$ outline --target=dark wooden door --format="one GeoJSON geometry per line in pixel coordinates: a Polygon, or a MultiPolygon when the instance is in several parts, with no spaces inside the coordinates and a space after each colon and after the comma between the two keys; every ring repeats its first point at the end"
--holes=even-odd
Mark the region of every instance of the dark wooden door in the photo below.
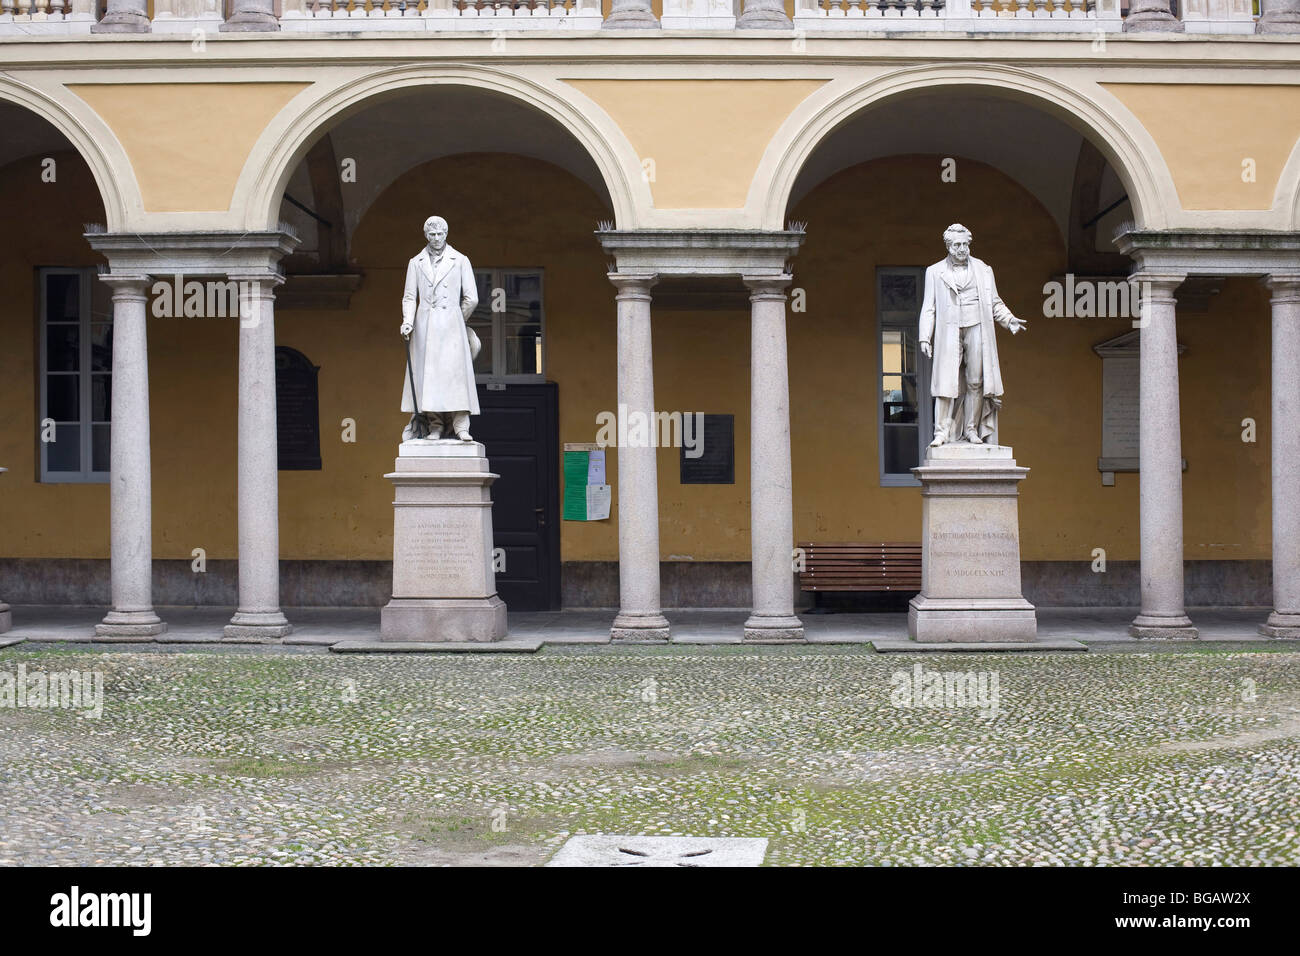
{"type": "Polygon", "coordinates": [[[559,483],[558,454],[558,391],[555,382],[507,385],[498,391],[481,384],[477,387],[481,413],[470,425],[474,438],[484,444],[492,471],[500,476],[492,485],[494,546],[504,550],[506,569],[495,574],[498,592],[510,610],[554,610],[560,608],[559,483]]]}

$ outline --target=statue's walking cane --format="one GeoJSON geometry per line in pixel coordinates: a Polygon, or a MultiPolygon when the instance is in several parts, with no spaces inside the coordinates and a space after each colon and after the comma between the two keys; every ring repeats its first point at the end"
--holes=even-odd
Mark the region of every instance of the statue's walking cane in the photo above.
{"type": "Polygon", "coordinates": [[[426,437],[433,428],[425,413],[421,410],[413,372],[413,365],[411,356],[410,335],[404,336],[405,342],[409,381],[410,381],[417,432],[422,425],[422,432],[413,436],[420,438],[426,437]]]}

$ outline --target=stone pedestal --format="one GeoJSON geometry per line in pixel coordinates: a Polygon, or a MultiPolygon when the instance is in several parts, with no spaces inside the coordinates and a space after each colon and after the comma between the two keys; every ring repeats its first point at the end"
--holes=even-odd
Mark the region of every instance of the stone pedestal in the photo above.
{"type": "Polygon", "coordinates": [[[1035,610],[1021,592],[1017,486],[1030,469],[1017,466],[1010,447],[956,443],[929,449],[924,464],[911,470],[923,483],[922,592],[910,602],[908,624],[911,639],[924,643],[1029,642],[1037,640],[1035,610]]]}
{"type": "Polygon", "coordinates": [[[506,605],[496,594],[492,557],[493,545],[490,486],[497,476],[490,472],[482,443],[446,439],[402,442],[393,472],[385,476],[393,482],[395,491],[393,597],[381,611],[381,640],[400,642],[483,642],[503,640],[507,632],[506,605]]]}

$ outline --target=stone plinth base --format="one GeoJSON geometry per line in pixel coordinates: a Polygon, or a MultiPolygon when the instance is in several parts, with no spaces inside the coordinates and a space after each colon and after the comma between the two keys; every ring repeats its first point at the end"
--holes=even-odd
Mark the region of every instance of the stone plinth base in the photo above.
{"type": "Polygon", "coordinates": [[[1187,640],[1195,640],[1199,638],[1198,630],[1187,616],[1167,618],[1156,617],[1139,614],[1129,627],[1129,632],[1132,637],[1142,639],[1187,640]]]}
{"type": "Polygon", "coordinates": [[[381,611],[381,639],[385,641],[422,642],[481,642],[502,640],[507,632],[506,604],[494,594],[491,598],[469,599],[393,599],[381,611]]]}
{"type": "Polygon", "coordinates": [[[12,628],[12,614],[9,605],[0,602],[0,633],[4,633],[12,628]]]}
{"type": "Polygon", "coordinates": [[[656,644],[669,642],[671,635],[669,623],[661,613],[642,615],[619,613],[612,624],[610,635],[611,642],[656,644]]]}
{"type": "Polygon", "coordinates": [[[152,637],[164,633],[167,629],[166,623],[162,621],[152,611],[132,612],[109,611],[103,621],[95,626],[95,636],[105,639],[129,640],[152,637]]]}
{"type": "Polygon", "coordinates": [[[917,641],[931,643],[953,642],[957,643],[981,641],[1019,643],[1035,641],[1037,637],[1035,608],[1022,598],[1017,601],[956,599],[952,600],[936,600],[918,596],[909,602],[908,631],[911,638],[917,641]]]}
{"type": "MultiPolygon", "coordinates": [[[[1272,611],[1266,623],[1259,627],[1259,632],[1267,637],[1282,639],[1291,639],[1300,638],[1300,614],[1295,614],[1272,611]]],[[[0,631],[5,630],[0,624],[0,631]]]]}
{"type": "Polygon", "coordinates": [[[1021,592],[1018,513],[1018,484],[1029,471],[1016,465],[1010,446],[974,445],[960,442],[929,449],[924,465],[912,470],[923,485],[922,592],[909,602],[908,631],[914,641],[935,644],[967,644],[976,643],[1025,644],[1037,641],[1036,612],[1021,592]]]}
{"type": "Polygon", "coordinates": [[[803,624],[797,616],[781,617],[768,617],[752,615],[744,624],[743,640],[747,643],[773,644],[798,643],[806,642],[803,624]]]}
{"type": "Polygon", "coordinates": [[[381,610],[380,641],[419,643],[500,641],[507,635],[506,605],[495,593],[490,486],[497,476],[490,472],[482,443],[451,439],[402,442],[393,472],[385,476],[394,483],[394,556],[392,600],[381,610]]]}

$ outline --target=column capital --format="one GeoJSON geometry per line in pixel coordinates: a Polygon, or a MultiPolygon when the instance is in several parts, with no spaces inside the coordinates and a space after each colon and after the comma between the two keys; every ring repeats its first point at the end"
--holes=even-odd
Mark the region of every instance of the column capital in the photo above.
{"type": "Polygon", "coordinates": [[[773,300],[777,299],[784,301],[787,297],[786,290],[793,280],[793,276],[789,274],[779,275],[742,275],[742,281],[751,292],[750,301],[773,300]]]}
{"type": "Polygon", "coordinates": [[[615,286],[617,290],[616,299],[650,299],[650,289],[657,283],[659,276],[654,273],[626,273],[612,272],[607,274],[610,280],[615,286]]]}
{"type": "Polygon", "coordinates": [[[151,276],[139,274],[105,273],[99,275],[98,280],[111,287],[113,299],[147,298],[146,291],[151,282],[151,276]]]}
{"type": "Polygon", "coordinates": [[[1271,302],[1300,302],[1300,273],[1274,273],[1266,276],[1261,280],[1263,285],[1269,290],[1271,302]]]}
{"type": "Polygon", "coordinates": [[[1136,272],[1129,277],[1129,282],[1139,285],[1139,294],[1144,298],[1149,296],[1153,301],[1176,301],[1175,292],[1187,278],[1187,273],[1164,271],[1145,270],[1136,272]]]}

